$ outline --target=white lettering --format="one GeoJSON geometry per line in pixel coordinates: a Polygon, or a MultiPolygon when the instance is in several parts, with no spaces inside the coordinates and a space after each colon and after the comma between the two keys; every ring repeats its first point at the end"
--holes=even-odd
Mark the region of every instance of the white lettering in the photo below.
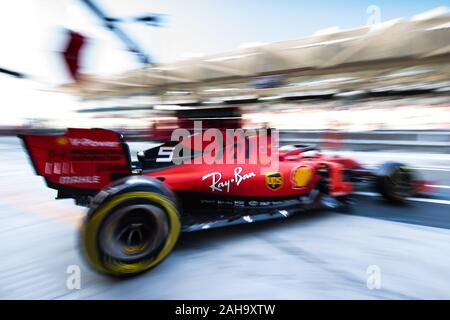
{"type": "Polygon", "coordinates": [[[69,265],[66,270],[66,274],[70,275],[67,278],[66,283],[66,287],[70,290],[77,290],[81,289],[81,268],[77,265],[69,265]]]}
{"type": "Polygon", "coordinates": [[[205,179],[211,178],[211,184],[209,187],[213,192],[217,191],[222,192],[226,188],[226,192],[230,192],[231,187],[234,183],[237,187],[244,181],[251,178],[256,176],[255,172],[250,172],[245,174],[241,174],[243,170],[242,167],[236,167],[234,171],[234,178],[222,181],[222,173],[218,172],[214,172],[206,175],[202,177],[202,181],[207,180],[205,179]]]}
{"type": "Polygon", "coordinates": [[[100,176],[64,176],[60,177],[59,182],[61,184],[95,184],[100,183],[100,176]]]}
{"type": "Polygon", "coordinates": [[[90,139],[84,138],[80,139],[76,138],[69,138],[71,145],[76,146],[80,146],[99,147],[117,147],[119,146],[119,142],[104,141],[95,141],[90,139]]]}
{"type": "Polygon", "coordinates": [[[158,159],[157,157],[156,162],[171,162],[173,158],[174,148],[176,147],[160,147],[158,154],[158,159]]]}
{"type": "Polygon", "coordinates": [[[202,315],[203,318],[207,317],[209,310],[210,307],[206,307],[188,306],[184,304],[180,307],[176,307],[175,312],[176,315],[202,315]]]}

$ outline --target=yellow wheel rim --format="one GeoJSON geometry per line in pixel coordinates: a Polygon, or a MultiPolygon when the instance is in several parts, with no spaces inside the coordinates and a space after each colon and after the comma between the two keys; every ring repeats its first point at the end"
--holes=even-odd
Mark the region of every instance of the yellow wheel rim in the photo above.
{"type": "Polygon", "coordinates": [[[90,220],[85,223],[82,229],[82,241],[84,253],[90,263],[100,272],[118,275],[136,273],[144,271],[156,265],[164,259],[171,251],[175,245],[178,239],[181,227],[178,213],[172,202],[167,198],[159,194],[151,192],[140,192],[131,192],[122,194],[114,197],[98,208],[90,220]],[[125,201],[133,199],[146,199],[154,202],[162,206],[166,211],[168,215],[170,224],[170,228],[168,237],[162,249],[154,259],[132,263],[123,263],[110,259],[106,259],[102,260],[98,251],[97,244],[97,236],[101,223],[114,208],[125,201]]]}

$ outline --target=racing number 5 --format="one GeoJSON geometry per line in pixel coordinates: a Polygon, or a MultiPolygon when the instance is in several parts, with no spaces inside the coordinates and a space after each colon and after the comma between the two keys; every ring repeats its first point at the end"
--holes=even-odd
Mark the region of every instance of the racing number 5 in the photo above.
{"type": "Polygon", "coordinates": [[[174,150],[174,147],[160,147],[158,154],[158,159],[157,157],[156,162],[172,162],[174,150]]]}

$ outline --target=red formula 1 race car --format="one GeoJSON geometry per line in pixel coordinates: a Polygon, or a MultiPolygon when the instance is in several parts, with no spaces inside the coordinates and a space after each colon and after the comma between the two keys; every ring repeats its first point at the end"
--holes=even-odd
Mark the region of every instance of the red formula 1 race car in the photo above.
{"type": "Polygon", "coordinates": [[[400,202],[421,189],[421,185],[413,171],[403,164],[388,162],[374,170],[365,168],[352,159],[325,155],[312,146],[294,145],[277,148],[270,144],[264,156],[270,155],[273,162],[250,161],[261,149],[242,148],[242,144],[249,145],[256,139],[262,139],[261,135],[245,137],[242,143],[222,142],[213,148],[203,141],[196,143],[194,135],[182,141],[165,144],[138,153],[136,161],[131,161],[129,149],[122,136],[114,131],[99,129],[68,129],[64,135],[20,135],[37,174],[44,177],[49,188],[57,189],[57,199],[73,198],[78,205],[88,206],[89,210],[82,227],[81,242],[84,255],[92,266],[101,272],[116,276],[137,274],[156,266],[171,252],[181,232],[195,231],[228,225],[248,223],[275,218],[285,218],[305,210],[329,208],[338,209],[347,207],[349,197],[362,182],[374,188],[389,201],[400,202]]]}

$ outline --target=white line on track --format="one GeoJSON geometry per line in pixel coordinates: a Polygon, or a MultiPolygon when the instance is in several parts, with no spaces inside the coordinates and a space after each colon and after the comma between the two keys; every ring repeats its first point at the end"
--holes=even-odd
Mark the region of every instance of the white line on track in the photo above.
{"type": "MultiPolygon", "coordinates": [[[[411,197],[407,200],[418,202],[422,202],[438,204],[450,205],[450,200],[434,199],[420,198],[412,197],[411,197]]],[[[380,197],[381,195],[377,193],[373,192],[354,192],[354,194],[363,196],[376,197],[380,197]]]]}
{"type": "Polygon", "coordinates": [[[427,185],[425,186],[433,188],[446,189],[450,189],[450,186],[440,185],[427,185]]]}
{"type": "MultiPolygon", "coordinates": [[[[410,167],[415,170],[426,171],[437,171],[450,172],[450,168],[446,167],[410,167]]],[[[379,164],[363,164],[364,167],[371,168],[375,168],[379,167],[379,164]]]]}
{"type": "Polygon", "coordinates": [[[450,172],[450,168],[431,167],[414,167],[412,168],[416,170],[429,171],[439,171],[450,172]]]}
{"type": "Polygon", "coordinates": [[[338,151],[329,151],[327,150],[322,152],[325,154],[344,155],[350,155],[358,157],[359,156],[375,158],[386,158],[393,159],[397,158],[402,159],[409,159],[418,160],[416,159],[425,160],[441,160],[445,161],[450,160],[450,154],[430,154],[416,153],[392,152],[375,152],[353,151],[342,150],[338,151]]]}

